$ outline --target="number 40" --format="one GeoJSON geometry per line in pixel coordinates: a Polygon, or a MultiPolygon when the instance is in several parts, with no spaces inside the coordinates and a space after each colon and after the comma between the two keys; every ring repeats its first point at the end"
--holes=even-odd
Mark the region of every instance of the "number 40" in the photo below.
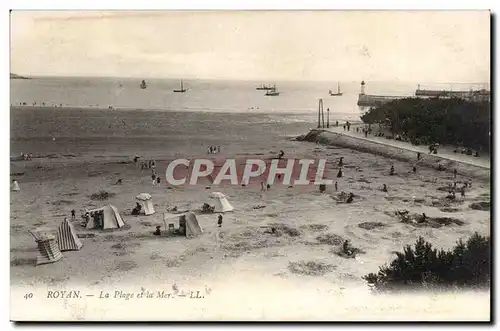
{"type": "Polygon", "coordinates": [[[29,292],[31,293],[28,293],[24,295],[24,299],[27,299],[25,300],[33,298],[33,293],[29,292]]]}

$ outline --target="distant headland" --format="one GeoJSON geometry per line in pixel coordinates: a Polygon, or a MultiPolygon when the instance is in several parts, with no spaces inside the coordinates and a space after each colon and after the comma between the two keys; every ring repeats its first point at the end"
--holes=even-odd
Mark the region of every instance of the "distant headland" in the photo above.
{"type": "Polygon", "coordinates": [[[10,73],[10,79],[30,79],[32,78],[22,76],[12,73],[10,73]]]}

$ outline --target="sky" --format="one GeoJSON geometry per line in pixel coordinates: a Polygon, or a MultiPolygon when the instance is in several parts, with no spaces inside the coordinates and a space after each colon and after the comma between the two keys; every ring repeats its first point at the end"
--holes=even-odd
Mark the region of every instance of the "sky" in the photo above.
{"type": "Polygon", "coordinates": [[[225,11],[197,12],[151,11],[120,12],[12,11],[11,16],[11,72],[22,75],[139,77],[148,78],[161,78],[319,81],[389,81],[486,83],[490,81],[490,13],[486,11],[372,11],[225,11]]]}

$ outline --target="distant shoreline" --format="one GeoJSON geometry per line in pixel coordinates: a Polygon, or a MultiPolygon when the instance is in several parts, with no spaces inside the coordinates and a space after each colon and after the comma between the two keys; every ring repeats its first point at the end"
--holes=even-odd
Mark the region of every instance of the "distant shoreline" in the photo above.
{"type": "Polygon", "coordinates": [[[31,78],[23,76],[21,76],[16,74],[10,73],[10,79],[31,79],[31,78]]]}

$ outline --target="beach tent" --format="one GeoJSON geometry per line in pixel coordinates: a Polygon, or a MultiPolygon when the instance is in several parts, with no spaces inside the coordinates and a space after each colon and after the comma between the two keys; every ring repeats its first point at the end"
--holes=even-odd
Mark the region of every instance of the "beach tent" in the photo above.
{"type": "Polygon", "coordinates": [[[230,204],[227,198],[223,193],[219,192],[214,192],[210,193],[209,197],[215,200],[215,208],[214,212],[221,212],[221,213],[233,211],[234,207],[230,204]]]}
{"type": "Polygon", "coordinates": [[[14,179],[11,185],[11,191],[20,191],[20,187],[17,181],[15,180],[14,179]]]}
{"type": "Polygon", "coordinates": [[[184,233],[187,238],[195,237],[200,235],[204,232],[200,225],[195,214],[193,212],[189,212],[179,217],[179,227],[183,233],[184,233]]]}
{"type": "Polygon", "coordinates": [[[135,197],[139,202],[142,207],[141,209],[141,213],[143,213],[147,216],[155,213],[151,195],[147,193],[142,193],[135,197]]]}
{"type": "Polygon", "coordinates": [[[107,205],[101,208],[90,210],[89,213],[91,214],[95,212],[103,212],[103,218],[101,222],[101,225],[95,224],[94,220],[91,216],[89,220],[86,227],[88,229],[100,228],[101,229],[111,229],[120,228],[124,226],[125,224],[123,220],[116,207],[111,205],[107,205]]]}
{"type": "Polygon", "coordinates": [[[44,264],[53,263],[59,261],[63,256],[61,252],[58,247],[55,236],[49,233],[34,233],[30,231],[30,233],[34,238],[37,244],[37,249],[39,254],[36,259],[36,265],[40,265],[44,264]]]}
{"type": "Polygon", "coordinates": [[[58,245],[60,251],[71,251],[80,250],[83,245],[77,236],[74,228],[72,224],[65,218],[61,224],[58,229],[57,237],[58,245]]]}

